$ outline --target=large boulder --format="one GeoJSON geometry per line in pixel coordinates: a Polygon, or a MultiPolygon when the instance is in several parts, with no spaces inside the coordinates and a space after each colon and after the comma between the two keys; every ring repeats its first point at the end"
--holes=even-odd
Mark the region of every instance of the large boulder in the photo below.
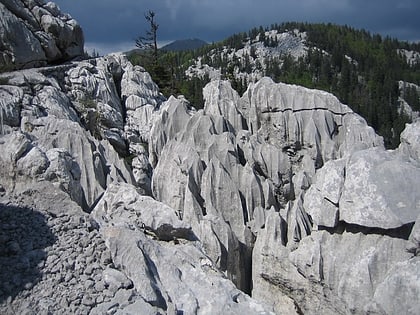
{"type": "MultiPolygon", "coordinates": [[[[410,297],[412,289],[419,286],[410,273],[396,273],[394,269],[401,265],[408,263],[411,255],[405,251],[405,240],[378,235],[364,235],[360,233],[347,233],[330,235],[325,231],[319,231],[302,240],[299,248],[289,254],[289,258],[298,271],[306,278],[307,286],[311,280],[322,291],[327,292],[326,298],[332,293],[342,301],[342,310],[347,309],[351,312],[364,312],[369,313],[373,307],[373,301],[383,299],[387,294],[382,287],[394,286],[393,281],[389,279],[398,278],[407,285],[399,286],[400,290],[399,295],[403,297],[410,297]]],[[[393,308],[397,307],[394,302],[390,302],[393,308]]],[[[307,297],[308,301],[312,298],[319,299],[319,297],[307,297]]],[[[404,309],[409,310],[411,305],[404,309]]],[[[392,307],[387,307],[389,312],[392,307]]]]}
{"type": "Polygon", "coordinates": [[[31,1],[27,0],[16,1],[2,0],[0,3],[0,23],[2,31],[0,34],[0,70],[9,70],[27,68],[41,66],[51,63],[69,60],[82,56],[84,52],[84,39],[82,30],[75,20],[68,15],[61,12],[57,5],[51,2],[46,3],[42,0],[31,1]]]}
{"type": "Polygon", "coordinates": [[[403,154],[416,161],[420,163],[420,119],[418,119],[410,125],[409,123],[401,134],[401,143],[398,150],[403,154]]]}
{"type": "Polygon", "coordinates": [[[420,210],[420,197],[417,189],[420,176],[420,169],[414,165],[398,158],[391,153],[377,149],[370,149],[357,152],[350,157],[345,170],[346,174],[342,195],[340,201],[340,212],[339,216],[341,220],[347,223],[368,227],[375,227],[385,229],[391,229],[400,227],[406,224],[415,222],[420,210]]]}

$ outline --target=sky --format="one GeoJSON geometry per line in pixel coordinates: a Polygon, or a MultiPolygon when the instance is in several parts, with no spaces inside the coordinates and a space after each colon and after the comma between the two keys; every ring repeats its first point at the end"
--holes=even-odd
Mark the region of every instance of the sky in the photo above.
{"type": "Polygon", "coordinates": [[[119,51],[126,51],[135,47],[134,40],[139,36],[143,36],[148,28],[144,15],[150,10],[154,11],[159,28],[157,34],[160,46],[177,39],[199,38],[210,43],[220,41],[233,34],[240,32],[245,32],[255,27],[268,26],[272,24],[292,21],[303,22],[316,22],[331,23],[350,26],[358,29],[362,28],[371,32],[408,41],[420,41],[420,0],[414,0],[229,0],[54,0],[64,13],[68,13],[79,22],[84,32],[85,40],[85,49],[91,53],[93,49],[100,54],[119,51]]]}

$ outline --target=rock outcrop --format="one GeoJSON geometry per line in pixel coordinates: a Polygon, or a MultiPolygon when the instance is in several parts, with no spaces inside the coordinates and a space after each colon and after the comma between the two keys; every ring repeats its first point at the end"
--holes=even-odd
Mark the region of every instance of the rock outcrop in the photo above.
{"type": "MultiPolygon", "coordinates": [[[[184,97],[165,99],[147,72],[141,67],[132,65],[123,54],[115,54],[100,58],[47,67],[0,74],[0,314],[319,314],[417,314],[420,307],[417,296],[420,291],[420,199],[417,189],[420,177],[419,120],[405,127],[398,150],[386,151],[381,139],[365,121],[329,93],[274,82],[268,77],[250,85],[242,97],[225,81],[213,81],[204,88],[205,105],[203,110],[195,110],[184,97]]],[[[30,1],[22,8],[19,1],[1,1],[2,11],[30,19],[32,12],[50,12],[58,21],[63,18],[53,4],[30,1]]],[[[18,27],[31,29],[37,21],[35,16],[18,27]]],[[[57,22],[65,33],[68,25],[57,22]]]]}
{"type": "MultiPolygon", "coordinates": [[[[188,224],[178,218],[175,210],[158,202],[147,196],[140,195],[132,185],[124,184],[111,185],[92,213],[93,217],[99,224],[99,230],[110,249],[113,261],[132,281],[134,288],[142,299],[136,302],[139,306],[129,305],[132,311],[145,310],[153,314],[157,313],[178,314],[240,314],[244,312],[248,313],[269,314],[263,307],[254,302],[251,298],[240,291],[215,267],[203,250],[188,224]],[[142,304],[150,305],[145,309],[142,304]]],[[[107,306],[102,305],[91,310],[95,314],[102,314],[108,311],[107,306]]],[[[114,304],[119,302],[115,299],[114,304]]]]}
{"type": "Polygon", "coordinates": [[[84,55],[84,39],[82,30],[78,23],[67,14],[62,13],[56,4],[52,2],[47,3],[43,0],[28,0],[14,1],[2,0],[0,3],[0,23],[2,31],[0,34],[0,69],[12,70],[17,69],[28,68],[70,60],[84,55]]]}
{"type": "MultiPolygon", "coordinates": [[[[382,140],[364,120],[328,93],[273,82],[265,78],[251,86],[240,98],[227,82],[214,81],[205,88],[206,103],[203,111],[193,112],[183,101],[171,99],[158,117],[150,135],[150,150],[154,167],[152,184],[154,196],[178,211],[183,219],[188,221],[210,256],[243,291],[252,290],[252,296],[270,305],[276,313],[302,312],[306,314],[366,313],[392,314],[396,309],[396,304],[383,305],[385,287],[394,290],[396,285],[388,282],[398,279],[406,283],[398,294],[400,299],[409,299],[412,290],[418,290],[419,283],[412,273],[394,275],[396,266],[415,263],[416,258],[409,251],[417,253],[418,237],[413,226],[420,211],[417,189],[419,170],[415,152],[417,128],[408,125],[400,150],[392,152],[384,149],[382,140]],[[214,218],[221,218],[231,232],[229,239],[220,237],[220,231],[206,228],[208,221],[214,222],[214,218]],[[247,276],[252,267],[252,279],[247,276]],[[228,264],[218,264],[225,259],[228,264]],[[218,250],[221,246],[229,250],[218,250]]],[[[403,311],[412,312],[413,301],[409,306],[403,311]]]]}
{"type": "MultiPolygon", "coordinates": [[[[3,314],[61,312],[72,314],[93,314],[116,313],[144,314],[203,313],[252,313],[271,314],[267,308],[237,289],[224,271],[240,267],[240,260],[213,262],[204,248],[204,243],[195,234],[190,223],[181,219],[180,212],[152,198],[152,168],[149,162],[149,139],[160,116],[172,102],[186,104],[184,100],[166,100],[143,68],[132,66],[123,55],[111,55],[102,58],[57,66],[3,73],[0,87],[1,103],[0,206],[2,237],[0,256],[5,271],[1,274],[0,309],[3,314]],[[139,258],[142,263],[144,274],[138,270],[139,258]],[[9,274],[17,274],[12,280],[7,278],[9,274]]],[[[225,257],[226,251],[238,249],[240,244],[227,223],[215,217],[202,224],[202,238],[206,238],[205,230],[214,229],[226,246],[215,248],[213,257],[225,257]]],[[[194,198],[198,187],[194,181],[203,171],[201,164],[196,166],[197,173],[189,181],[188,185],[194,193],[189,198],[194,198]]],[[[166,138],[162,138],[161,149],[166,145],[166,138]]],[[[241,277],[239,268],[234,276],[241,277]]],[[[190,215],[196,214],[191,206],[190,215]]]]}

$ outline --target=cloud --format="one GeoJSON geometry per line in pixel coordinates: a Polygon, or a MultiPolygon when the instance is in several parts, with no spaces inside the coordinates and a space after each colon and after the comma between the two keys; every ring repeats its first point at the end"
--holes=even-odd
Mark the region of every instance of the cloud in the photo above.
{"type": "Polygon", "coordinates": [[[94,52],[98,53],[100,55],[104,55],[115,52],[126,52],[131,50],[135,48],[135,46],[134,41],[125,41],[121,42],[86,42],[85,45],[85,51],[87,51],[90,55],[94,52]]]}
{"type": "Polygon", "coordinates": [[[175,20],[177,19],[178,11],[180,7],[181,3],[180,1],[166,0],[165,1],[166,7],[167,7],[170,13],[171,20],[175,20]]]}
{"type": "Polygon", "coordinates": [[[420,20],[417,15],[420,10],[420,1],[416,0],[264,0],[257,1],[251,0],[121,0],[56,0],[60,7],[78,20],[84,30],[86,41],[90,43],[119,43],[132,41],[149,28],[143,14],[149,10],[155,10],[157,22],[160,26],[158,32],[158,40],[169,40],[187,38],[200,38],[209,42],[221,40],[234,33],[246,31],[254,27],[263,26],[289,21],[316,22],[328,22],[340,24],[346,24],[356,28],[363,28],[368,30],[372,33],[388,34],[401,39],[409,39],[418,38],[418,31],[420,27],[420,20]]]}

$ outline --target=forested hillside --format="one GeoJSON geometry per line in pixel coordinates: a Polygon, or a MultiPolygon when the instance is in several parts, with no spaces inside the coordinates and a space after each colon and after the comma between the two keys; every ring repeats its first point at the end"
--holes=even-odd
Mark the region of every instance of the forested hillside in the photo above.
{"type": "Polygon", "coordinates": [[[420,111],[419,91],[420,81],[420,44],[403,42],[346,26],[328,24],[284,23],[264,28],[255,28],[246,33],[236,34],[221,42],[206,46],[197,50],[185,52],[161,52],[158,67],[148,68],[143,55],[136,54],[130,57],[132,62],[143,65],[150,72],[165,94],[183,94],[198,108],[202,107],[202,87],[212,79],[218,78],[229,79],[234,87],[240,94],[245,91],[250,81],[254,81],[264,76],[270,76],[274,81],[296,84],[311,88],[321,89],[332,93],[366,119],[384,139],[387,147],[394,148],[399,144],[399,136],[406,122],[411,121],[410,113],[401,109],[404,101],[410,106],[410,111],[420,111]]]}

